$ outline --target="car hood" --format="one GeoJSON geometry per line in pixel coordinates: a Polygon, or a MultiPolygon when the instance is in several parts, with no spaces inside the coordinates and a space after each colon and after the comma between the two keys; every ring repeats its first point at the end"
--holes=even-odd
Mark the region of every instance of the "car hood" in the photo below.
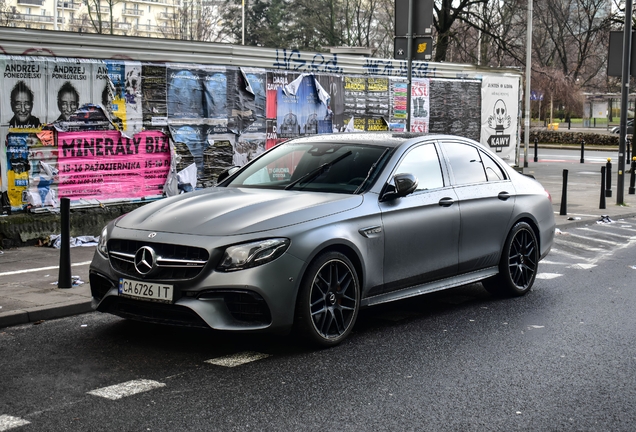
{"type": "Polygon", "coordinates": [[[327,193],[239,188],[218,188],[217,187],[180,195],[155,202],[137,209],[117,221],[116,226],[121,228],[185,234],[218,236],[246,234],[275,229],[327,216],[352,209],[360,205],[364,198],[360,195],[350,195],[327,193]]]}

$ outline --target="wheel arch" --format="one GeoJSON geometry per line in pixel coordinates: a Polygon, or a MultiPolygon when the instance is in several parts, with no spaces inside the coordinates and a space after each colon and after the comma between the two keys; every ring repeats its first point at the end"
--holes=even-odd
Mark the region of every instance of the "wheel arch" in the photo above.
{"type": "Polygon", "coordinates": [[[346,256],[352,263],[358,277],[359,288],[361,292],[364,285],[364,270],[360,256],[352,246],[343,242],[337,242],[335,243],[327,244],[317,250],[307,262],[303,270],[301,281],[306,277],[307,270],[316,259],[323,254],[334,251],[339,252],[346,256]]]}

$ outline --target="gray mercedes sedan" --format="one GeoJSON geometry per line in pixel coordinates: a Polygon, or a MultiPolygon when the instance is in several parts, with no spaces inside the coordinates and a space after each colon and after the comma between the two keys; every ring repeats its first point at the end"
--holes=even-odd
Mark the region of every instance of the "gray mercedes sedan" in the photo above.
{"type": "Polygon", "coordinates": [[[489,150],[469,139],[446,135],[391,133],[356,133],[312,136],[291,140],[272,148],[241,168],[229,170],[220,176],[219,185],[150,203],[109,223],[103,231],[89,271],[94,309],[136,320],[229,331],[296,331],[306,340],[322,346],[336,345],[350,334],[361,308],[481,281],[485,289],[496,295],[519,296],[529,292],[535,280],[540,260],[548,254],[554,238],[555,222],[550,196],[537,181],[515,171],[489,150]]]}

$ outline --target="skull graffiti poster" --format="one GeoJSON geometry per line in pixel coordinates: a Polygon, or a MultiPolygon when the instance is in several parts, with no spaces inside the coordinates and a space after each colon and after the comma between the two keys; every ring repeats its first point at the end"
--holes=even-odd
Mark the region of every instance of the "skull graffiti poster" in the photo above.
{"type": "Polygon", "coordinates": [[[515,163],[515,155],[518,139],[518,119],[517,115],[519,100],[519,79],[514,77],[507,77],[485,76],[482,81],[482,88],[481,143],[497,153],[503,159],[511,164],[515,163]]]}

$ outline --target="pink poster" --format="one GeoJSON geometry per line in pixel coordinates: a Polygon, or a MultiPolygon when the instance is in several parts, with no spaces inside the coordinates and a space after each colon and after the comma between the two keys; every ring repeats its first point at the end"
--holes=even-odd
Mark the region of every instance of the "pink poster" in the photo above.
{"type": "Polygon", "coordinates": [[[116,131],[84,131],[80,132],[58,133],[59,196],[74,200],[85,199],[107,200],[121,198],[141,198],[161,195],[170,165],[170,155],[168,137],[160,131],[143,131],[129,138],[116,131]]]}

